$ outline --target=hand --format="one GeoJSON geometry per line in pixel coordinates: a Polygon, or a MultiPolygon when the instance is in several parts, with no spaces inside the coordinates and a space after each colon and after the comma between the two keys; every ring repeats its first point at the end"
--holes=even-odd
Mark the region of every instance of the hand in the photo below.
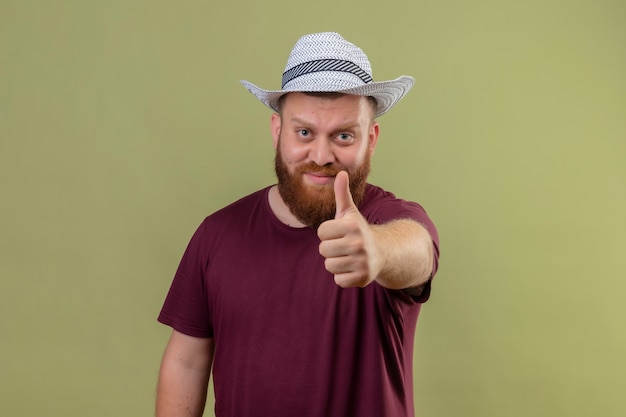
{"type": "Polygon", "coordinates": [[[325,267],[329,272],[333,273],[336,284],[343,288],[354,287],[364,287],[374,281],[380,270],[378,258],[378,253],[371,228],[354,203],[350,192],[348,175],[345,171],[341,171],[335,176],[334,187],[336,206],[336,212],[335,219],[329,220],[321,224],[318,229],[318,236],[321,241],[319,248],[320,254],[325,257],[325,267]]]}

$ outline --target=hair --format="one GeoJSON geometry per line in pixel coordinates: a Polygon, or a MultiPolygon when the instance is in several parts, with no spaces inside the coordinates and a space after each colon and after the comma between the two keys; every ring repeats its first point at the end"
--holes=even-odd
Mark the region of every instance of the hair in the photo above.
{"type": "MultiPolygon", "coordinates": [[[[336,98],[347,94],[339,92],[303,92],[304,94],[315,97],[321,97],[336,98]]],[[[376,98],[372,96],[366,96],[374,114],[375,114],[378,106],[376,98]]],[[[286,93],[279,97],[277,104],[278,109],[278,113],[282,116],[281,110],[285,99],[289,93],[286,93]]]]}

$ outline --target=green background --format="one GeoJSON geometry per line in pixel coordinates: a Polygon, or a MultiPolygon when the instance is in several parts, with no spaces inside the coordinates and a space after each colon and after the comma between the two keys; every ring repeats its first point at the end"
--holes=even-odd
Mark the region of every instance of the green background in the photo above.
{"type": "Polygon", "coordinates": [[[626,287],[626,2],[602,0],[574,1],[283,1],[54,1],[0,0],[0,416],[151,416],[159,361],[170,330],[154,321],[187,241],[205,214],[274,181],[268,111],[237,82],[244,78],[266,88],[277,88],[288,53],[300,34],[334,29],[363,48],[371,60],[377,81],[410,73],[417,85],[393,111],[381,118],[381,136],[373,164],[372,181],[425,206],[441,233],[441,269],[417,327],[415,393],[418,416],[622,416],[626,407],[626,347],[624,294],[626,287]]]}

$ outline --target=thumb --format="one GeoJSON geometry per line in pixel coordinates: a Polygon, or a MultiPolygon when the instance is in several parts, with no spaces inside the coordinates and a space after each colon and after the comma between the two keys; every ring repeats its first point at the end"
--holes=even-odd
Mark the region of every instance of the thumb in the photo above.
{"type": "Polygon", "coordinates": [[[334,185],[334,189],[336,205],[336,213],[335,218],[341,218],[350,211],[357,209],[353,201],[349,186],[349,177],[348,173],[344,171],[340,171],[335,178],[334,185]]]}

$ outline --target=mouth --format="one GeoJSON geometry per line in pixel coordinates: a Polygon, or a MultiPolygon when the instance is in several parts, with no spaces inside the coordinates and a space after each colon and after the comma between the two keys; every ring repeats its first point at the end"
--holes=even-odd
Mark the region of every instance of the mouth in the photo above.
{"type": "Polygon", "coordinates": [[[304,176],[307,182],[317,185],[331,185],[334,183],[335,175],[333,174],[328,174],[317,172],[304,172],[304,176]]]}

